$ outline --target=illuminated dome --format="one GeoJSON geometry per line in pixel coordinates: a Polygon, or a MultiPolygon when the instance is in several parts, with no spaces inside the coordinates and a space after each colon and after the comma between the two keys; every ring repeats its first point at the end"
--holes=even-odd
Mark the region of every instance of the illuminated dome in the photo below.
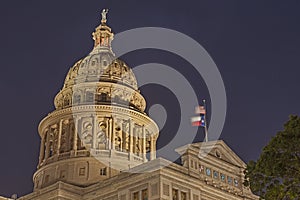
{"type": "Polygon", "coordinates": [[[87,82],[97,82],[101,81],[106,82],[111,82],[125,85],[130,87],[135,90],[139,89],[138,88],[136,79],[131,69],[127,66],[125,62],[119,59],[115,59],[111,53],[98,51],[92,51],[88,56],[81,60],[76,63],[69,71],[65,79],[64,88],[71,87],[76,84],[87,82]]]}
{"type": "Polygon", "coordinates": [[[76,105],[92,103],[95,104],[112,104],[129,107],[144,113],[146,105],[146,101],[140,93],[138,89],[137,82],[131,68],[123,61],[115,57],[115,55],[111,48],[111,42],[113,39],[113,34],[110,27],[106,25],[106,20],[102,19],[101,24],[98,26],[93,34],[94,44],[93,50],[84,58],[78,61],[69,71],[66,77],[63,88],[57,95],[54,102],[56,109],[60,109],[76,105]]]}
{"type": "Polygon", "coordinates": [[[147,103],[138,89],[136,79],[131,69],[122,61],[116,58],[111,48],[111,43],[113,36],[111,29],[106,24],[106,15],[108,11],[103,9],[101,23],[93,33],[94,49],[84,58],[75,63],[70,69],[67,75],[63,86],[54,99],[55,110],[48,114],[40,123],[38,128],[41,139],[40,154],[38,168],[33,178],[35,184],[34,189],[38,190],[60,181],[79,186],[88,186],[112,177],[126,170],[156,158],[156,143],[159,133],[158,125],[144,112],[147,103]]]}

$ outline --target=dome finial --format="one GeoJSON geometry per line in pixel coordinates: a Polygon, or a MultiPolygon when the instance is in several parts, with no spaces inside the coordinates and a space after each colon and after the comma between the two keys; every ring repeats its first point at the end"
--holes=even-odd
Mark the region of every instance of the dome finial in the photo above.
{"type": "Polygon", "coordinates": [[[107,17],[108,9],[103,9],[101,14],[102,16],[101,23],[106,23],[107,19],[107,17]]]}

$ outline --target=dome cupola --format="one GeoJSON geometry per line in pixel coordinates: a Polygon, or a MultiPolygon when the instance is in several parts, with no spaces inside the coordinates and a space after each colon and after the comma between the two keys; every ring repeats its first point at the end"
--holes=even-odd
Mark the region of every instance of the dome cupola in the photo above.
{"type": "Polygon", "coordinates": [[[57,95],[54,102],[57,109],[60,109],[76,105],[92,103],[99,104],[116,104],[120,106],[126,106],[144,113],[146,105],[145,99],[143,98],[138,89],[136,78],[131,68],[123,61],[115,57],[111,47],[111,42],[113,38],[113,34],[110,27],[108,27],[106,23],[107,20],[106,15],[108,10],[104,9],[102,12],[102,17],[101,24],[98,26],[93,34],[93,38],[95,42],[93,50],[84,58],[75,63],[73,67],[71,67],[65,79],[65,82],[62,90],[57,95]]]}

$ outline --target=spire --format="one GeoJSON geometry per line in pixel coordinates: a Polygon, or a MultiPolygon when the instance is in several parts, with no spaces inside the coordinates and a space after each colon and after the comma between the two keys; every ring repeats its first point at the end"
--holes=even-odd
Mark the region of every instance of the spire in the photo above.
{"type": "Polygon", "coordinates": [[[113,35],[115,35],[111,32],[111,28],[106,24],[107,20],[107,17],[108,9],[103,9],[101,14],[102,16],[101,23],[96,29],[94,33],[93,31],[93,38],[95,42],[94,43],[94,48],[99,47],[105,49],[107,49],[111,51],[111,42],[113,39],[113,35]]]}

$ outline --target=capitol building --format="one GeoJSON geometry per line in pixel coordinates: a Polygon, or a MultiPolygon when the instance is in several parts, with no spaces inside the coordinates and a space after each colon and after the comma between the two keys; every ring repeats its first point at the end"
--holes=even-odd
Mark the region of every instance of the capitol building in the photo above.
{"type": "MultiPolygon", "coordinates": [[[[243,186],[245,163],[222,141],[216,141],[188,144],[175,150],[181,157],[181,164],[173,163],[165,159],[156,157],[156,144],[159,134],[159,129],[156,123],[145,113],[146,101],[139,91],[137,80],[131,68],[123,61],[116,58],[111,45],[114,35],[106,20],[107,10],[103,10],[101,24],[93,31],[94,48],[86,57],[76,62],[67,74],[62,88],[54,98],[55,110],[47,115],[40,123],[38,129],[41,141],[39,159],[37,169],[33,176],[34,187],[33,192],[22,197],[14,198],[20,200],[259,200],[248,188],[243,186]],[[202,151],[208,154],[204,157],[199,157],[202,151]]],[[[1,197],[0,199],[10,199],[1,197]]]]}

